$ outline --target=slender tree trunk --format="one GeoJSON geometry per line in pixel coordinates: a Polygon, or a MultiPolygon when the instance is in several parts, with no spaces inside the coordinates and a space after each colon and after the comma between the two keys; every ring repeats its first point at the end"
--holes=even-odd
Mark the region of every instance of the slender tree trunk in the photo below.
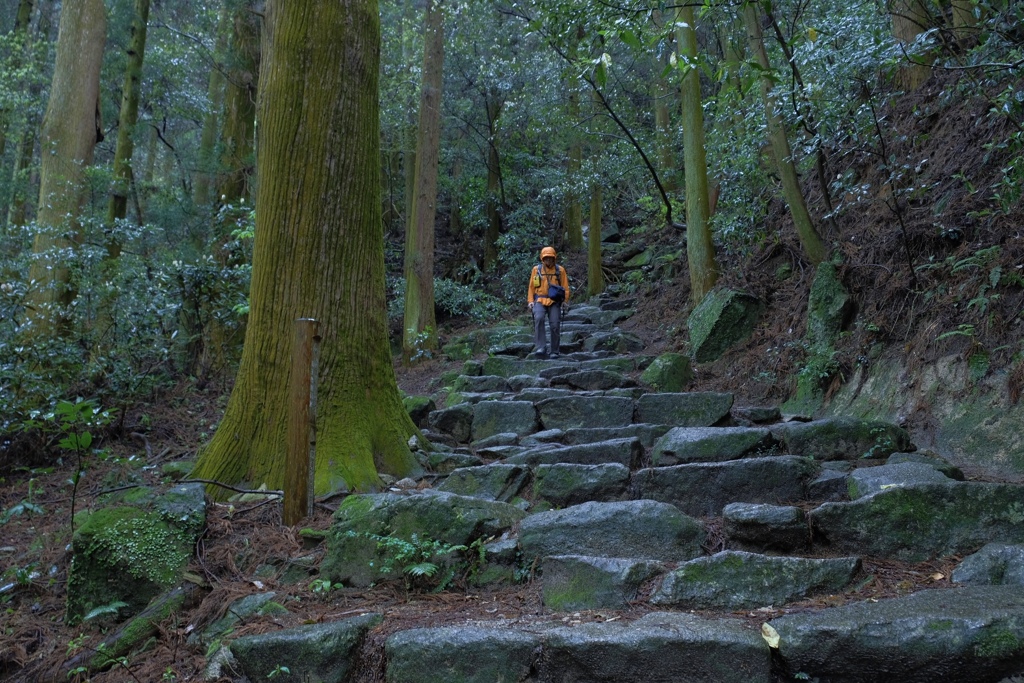
{"type": "Polygon", "coordinates": [[[444,47],[443,8],[440,0],[427,0],[424,27],[424,48],[413,204],[406,233],[405,278],[406,283],[403,334],[403,359],[408,365],[422,358],[421,354],[435,351],[438,344],[433,281],[438,170],[439,163],[444,47]]]}
{"type": "Polygon", "coordinates": [[[217,31],[217,36],[207,86],[207,108],[203,120],[198,157],[199,169],[195,179],[193,197],[195,205],[201,209],[206,209],[211,203],[211,189],[215,182],[217,170],[216,149],[219,117],[224,104],[226,82],[221,61],[227,48],[228,24],[228,10],[225,4],[221,10],[217,31]]]}
{"type": "MultiPolygon", "coordinates": [[[[134,147],[134,134],[137,121],[142,71],[144,59],[150,2],[146,0],[135,0],[131,32],[118,126],[118,134],[113,165],[113,181],[107,216],[107,224],[112,228],[116,220],[125,218],[127,211],[127,202],[130,185],[133,181],[132,162],[134,147]]],[[[117,238],[107,240],[108,256],[116,259],[120,254],[121,246],[117,238]]],[[[140,224],[143,217],[138,216],[140,224]]]]}
{"type": "MultiPolygon", "coordinates": [[[[379,172],[379,14],[376,0],[269,0],[266,12],[265,57],[260,78],[260,111],[258,211],[253,261],[250,318],[238,376],[224,416],[211,443],[201,454],[193,476],[278,489],[283,485],[289,365],[294,318],[309,317],[319,320],[322,333],[315,482],[317,495],[348,487],[353,490],[371,490],[380,485],[378,470],[402,477],[418,469],[406,443],[416,430],[404,408],[396,384],[387,334],[379,172]]],[[[224,491],[211,489],[211,494],[223,498],[224,491]]]]}
{"type": "Polygon", "coordinates": [[[225,108],[221,138],[223,147],[222,164],[224,173],[217,190],[224,203],[232,203],[251,196],[249,184],[254,170],[253,156],[256,112],[256,98],[260,55],[258,18],[247,3],[242,4],[236,12],[233,21],[233,32],[225,97],[225,108]]]}
{"type": "Polygon", "coordinates": [[[808,260],[817,265],[827,257],[827,250],[811,219],[800,185],[784,124],[778,112],[777,102],[772,92],[773,84],[766,74],[771,70],[764,44],[759,15],[756,4],[749,2],[744,7],[744,16],[750,48],[764,73],[761,79],[761,87],[772,153],[782,184],[784,193],[801,245],[808,260]]]}
{"type": "Polygon", "coordinates": [[[92,163],[94,149],[99,137],[99,103],[100,71],[106,34],[106,18],[103,0],[65,0],[62,7],[50,97],[43,122],[39,204],[36,218],[40,228],[33,245],[34,259],[29,278],[38,284],[29,297],[30,335],[49,335],[65,331],[65,310],[74,298],[67,255],[58,252],[76,247],[81,239],[80,211],[86,183],[85,168],[92,163]]]}
{"type": "Polygon", "coordinates": [[[496,132],[497,122],[503,107],[503,102],[496,93],[491,93],[488,97],[486,103],[487,117],[489,126],[488,133],[487,170],[485,208],[487,223],[484,238],[484,270],[492,270],[496,267],[498,255],[497,244],[501,229],[501,217],[499,211],[500,187],[500,161],[497,147],[496,132]]]}
{"type": "Polygon", "coordinates": [[[599,182],[594,182],[591,187],[590,210],[590,216],[588,232],[588,296],[596,296],[605,290],[605,282],[602,264],[602,246],[601,242],[602,224],[602,188],[599,182]]]}
{"type": "Polygon", "coordinates": [[[681,56],[692,66],[686,71],[682,86],[682,122],[684,142],[684,164],[687,226],[687,252],[691,289],[691,298],[694,303],[699,303],[717,282],[719,271],[709,224],[710,215],[703,115],[700,90],[699,71],[696,67],[697,49],[694,10],[689,5],[677,9],[677,39],[681,56]]]}

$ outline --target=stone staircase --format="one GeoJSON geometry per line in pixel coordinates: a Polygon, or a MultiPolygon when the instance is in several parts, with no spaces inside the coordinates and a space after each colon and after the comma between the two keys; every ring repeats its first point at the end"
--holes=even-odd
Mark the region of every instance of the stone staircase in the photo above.
{"type": "MultiPolygon", "coordinates": [[[[786,422],[774,407],[736,407],[730,393],[649,392],[635,377],[653,362],[637,339],[614,326],[630,315],[630,301],[599,299],[573,309],[563,321],[563,356],[556,360],[530,360],[530,331],[504,330],[475,341],[489,347],[485,361],[466,361],[462,374],[448,379],[452,389],[445,408],[428,413],[422,426],[437,450],[418,453],[434,477],[430,489],[400,481],[387,493],[349,496],[337,511],[319,572],[330,582],[359,587],[402,575],[387,559],[379,538],[430,539],[474,549],[481,561],[473,577],[478,584],[511,582],[527,573],[541,583],[545,609],[566,614],[647,607],[645,617],[563,625],[510,623],[505,619],[395,632],[384,644],[387,682],[606,681],[997,681],[1024,673],[1024,575],[1015,564],[1024,558],[1024,486],[964,481],[960,471],[934,454],[916,453],[907,434],[896,425],[852,419],[786,422]],[[952,579],[905,597],[779,614],[787,603],[848,591],[870,580],[863,567],[866,557],[916,562],[972,554],[952,579]],[[765,613],[763,624],[736,616],[765,613]]],[[[251,681],[288,667],[280,680],[359,680],[359,644],[384,616],[365,616],[234,640],[225,651],[251,681]]]]}

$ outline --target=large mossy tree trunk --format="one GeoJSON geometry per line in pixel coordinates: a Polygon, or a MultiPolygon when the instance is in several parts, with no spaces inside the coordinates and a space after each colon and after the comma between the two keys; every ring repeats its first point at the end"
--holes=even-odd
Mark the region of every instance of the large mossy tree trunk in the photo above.
{"type": "Polygon", "coordinates": [[[744,5],[744,17],[750,49],[762,70],[761,88],[772,155],[782,184],[783,192],[793,220],[797,234],[805,255],[812,264],[820,263],[827,257],[827,249],[812,221],[800,185],[784,123],[778,111],[778,105],[773,93],[773,84],[769,76],[771,68],[764,42],[760,16],[755,2],[749,2],[744,5]]]}
{"type": "Polygon", "coordinates": [[[196,477],[275,488],[283,485],[289,364],[295,318],[318,318],[322,333],[318,407],[318,428],[315,491],[320,494],[340,489],[371,490],[380,485],[378,470],[402,477],[418,469],[407,443],[416,430],[403,406],[396,383],[387,336],[379,154],[378,78],[380,30],[377,0],[270,0],[267,7],[263,67],[260,75],[257,222],[254,249],[249,321],[239,372],[225,414],[211,443],[201,454],[194,473],[196,477]]]}
{"type": "Polygon", "coordinates": [[[718,279],[719,271],[709,225],[710,212],[703,114],[697,58],[697,40],[693,7],[687,6],[678,8],[676,19],[676,37],[681,54],[689,68],[685,72],[682,85],[682,122],[684,145],[684,170],[687,229],[687,252],[691,289],[691,300],[698,304],[714,286],[718,279]]]}
{"type": "Polygon", "coordinates": [[[53,78],[46,112],[43,119],[39,203],[37,213],[38,232],[33,243],[34,258],[29,277],[37,283],[28,300],[29,318],[32,322],[27,334],[34,336],[49,335],[63,331],[66,309],[74,297],[67,251],[76,247],[81,241],[80,211],[86,188],[86,167],[92,163],[95,146],[100,134],[99,117],[100,73],[106,36],[106,12],[103,0],[65,0],[61,10],[53,78]]]}
{"type": "Polygon", "coordinates": [[[433,279],[434,275],[435,227],[440,142],[444,47],[443,10],[440,0],[427,0],[424,25],[424,49],[413,198],[406,236],[404,271],[406,285],[403,330],[403,361],[409,364],[424,358],[438,347],[433,279]]]}

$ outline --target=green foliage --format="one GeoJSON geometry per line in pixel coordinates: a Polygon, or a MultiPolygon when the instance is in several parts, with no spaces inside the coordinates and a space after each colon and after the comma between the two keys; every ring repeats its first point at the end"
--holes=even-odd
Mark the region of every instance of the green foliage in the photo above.
{"type": "Polygon", "coordinates": [[[6,524],[12,517],[24,515],[28,517],[45,514],[45,510],[42,506],[35,503],[35,498],[37,491],[37,484],[35,478],[30,478],[28,484],[27,493],[26,498],[0,513],[0,525],[6,524]]]}

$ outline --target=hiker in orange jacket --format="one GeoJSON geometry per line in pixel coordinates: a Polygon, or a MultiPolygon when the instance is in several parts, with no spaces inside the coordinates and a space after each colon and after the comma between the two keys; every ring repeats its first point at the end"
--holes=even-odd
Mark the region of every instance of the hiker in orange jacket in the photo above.
{"type": "Polygon", "coordinates": [[[568,310],[570,292],[567,274],[563,266],[556,265],[557,254],[554,248],[547,246],[540,251],[541,264],[533,267],[529,278],[527,300],[529,309],[533,312],[534,326],[534,356],[541,357],[558,358],[560,354],[560,325],[562,313],[568,310]],[[551,332],[550,355],[547,343],[545,325],[547,319],[551,332]]]}

